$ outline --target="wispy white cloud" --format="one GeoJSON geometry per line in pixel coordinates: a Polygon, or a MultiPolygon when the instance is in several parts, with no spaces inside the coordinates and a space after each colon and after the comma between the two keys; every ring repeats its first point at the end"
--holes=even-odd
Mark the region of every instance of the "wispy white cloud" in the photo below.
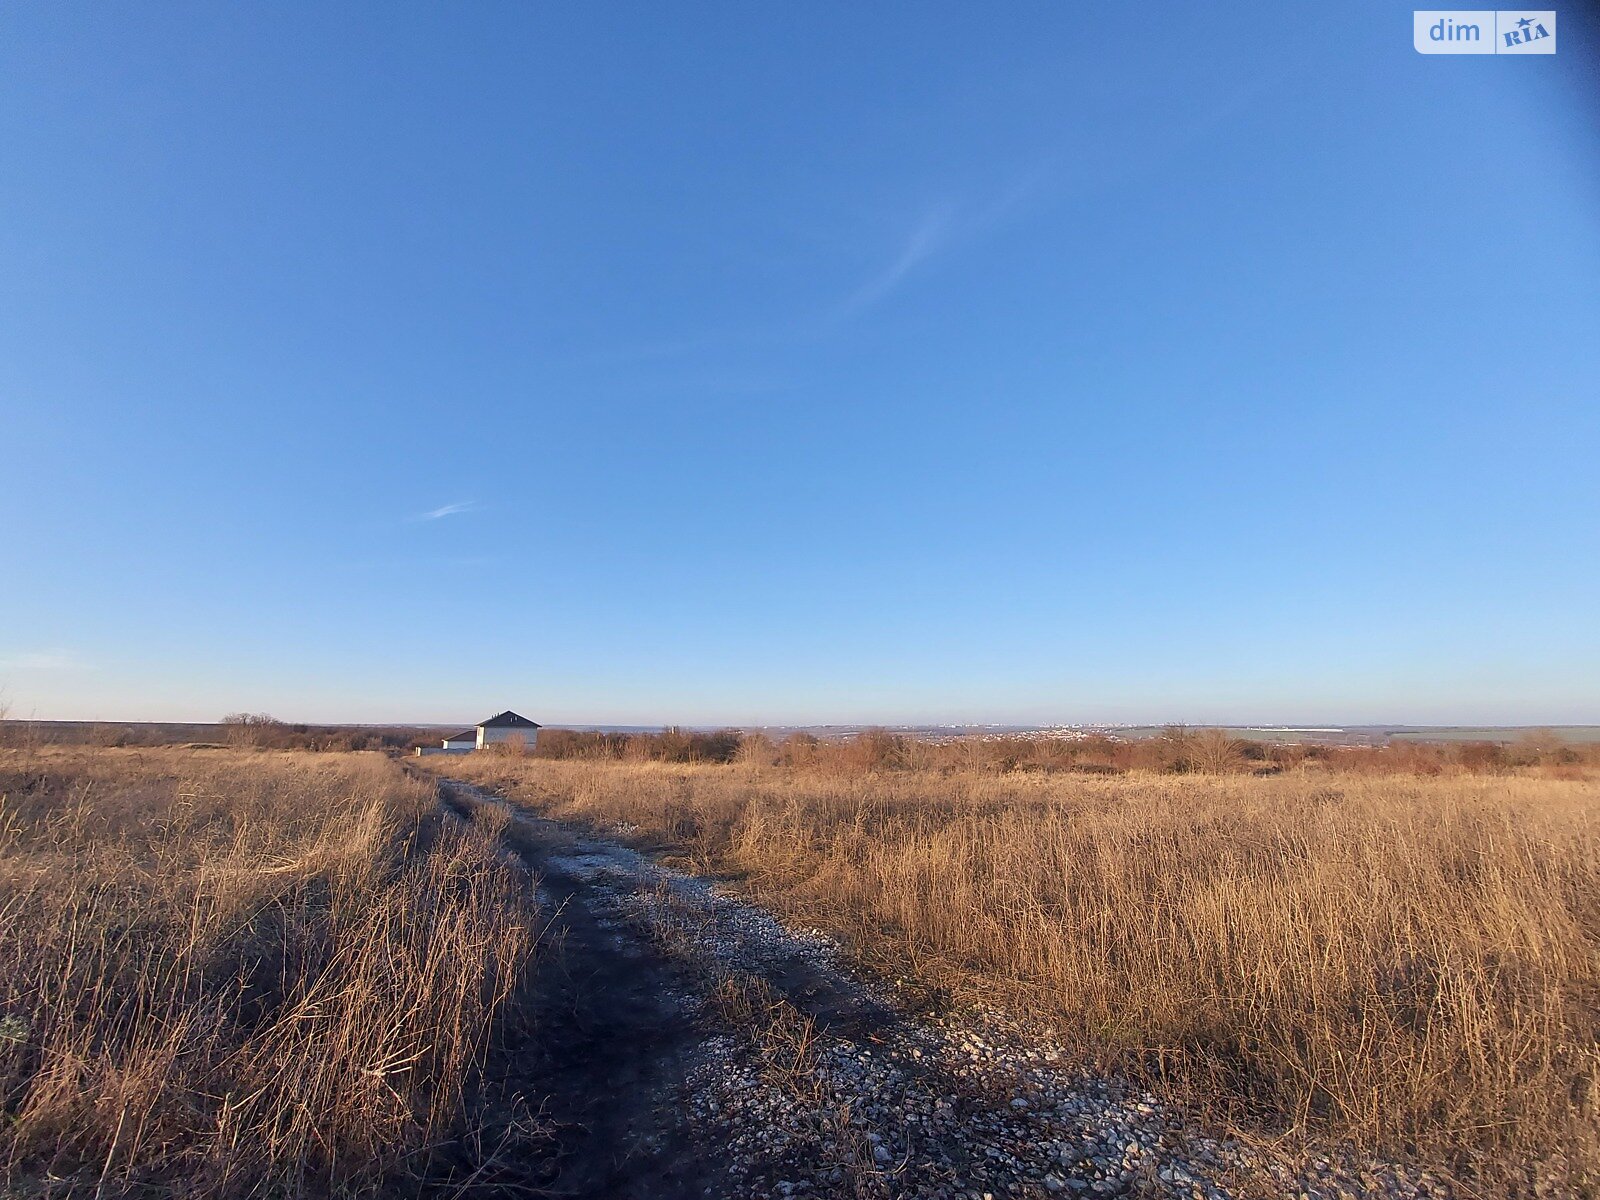
{"type": "MultiPolygon", "coordinates": [[[[995,230],[1038,211],[1062,190],[1068,175],[1057,155],[1047,155],[953,199],[936,200],[901,212],[902,223],[879,241],[880,250],[888,242],[880,265],[838,300],[790,318],[710,329],[701,335],[658,339],[602,349],[571,361],[587,364],[702,358],[733,349],[744,350],[827,337],[843,323],[880,303],[933,259],[978,240],[995,230]]],[[[742,378],[722,385],[696,382],[698,391],[750,392],[776,390],[786,385],[742,378]]],[[[823,257],[835,256],[839,239],[814,232],[810,240],[823,248],[823,257]]],[[[445,506],[437,515],[449,515],[457,506],[445,506]]],[[[853,248],[857,245],[858,229],[850,234],[853,248]]]]}
{"type": "Polygon", "coordinates": [[[437,520],[447,517],[476,511],[481,507],[477,501],[463,501],[450,503],[417,515],[411,520],[420,521],[430,521],[437,520]]]}
{"type": "Polygon", "coordinates": [[[871,305],[889,294],[920,265],[944,248],[952,238],[956,224],[956,209],[949,205],[942,205],[927,212],[908,230],[897,255],[886,265],[869,277],[838,305],[832,315],[835,320],[847,317],[871,305]]]}
{"type": "Polygon", "coordinates": [[[855,289],[828,314],[827,325],[852,316],[884,299],[930,260],[962,244],[977,239],[1035,207],[1057,184],[1058,171],[1050,159],[1041,159],[1012,177],[1004,186],[986,195],[974,194],[960,203],[948,201],[928,206],[906,230],[893,257],[855,289]]]}
{"type": "Polygon", "coordinates": [[[73,652],[56,650],[19,652],[7,655],[0,655],[0,669],[27,671],[69,671],[86,670],[90,665],[73,652]]]}

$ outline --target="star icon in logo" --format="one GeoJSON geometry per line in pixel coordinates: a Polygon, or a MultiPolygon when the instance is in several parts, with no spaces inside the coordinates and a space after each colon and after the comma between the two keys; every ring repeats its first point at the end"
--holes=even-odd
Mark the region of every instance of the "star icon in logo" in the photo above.
{"type": "Polygon", "coordinates": [[[1525,17],[1523,17],[1516,23],[1525,30],[1529,25],[1533,24],[1532,19],[1525,17]]]}

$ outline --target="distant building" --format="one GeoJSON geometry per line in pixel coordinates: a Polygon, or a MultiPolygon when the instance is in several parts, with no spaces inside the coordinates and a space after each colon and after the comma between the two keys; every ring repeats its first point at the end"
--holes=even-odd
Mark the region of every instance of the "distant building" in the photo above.
{"type": "Polygon", "coordinates": [[[482,749],[490,745],[507,743],[520,740],[528,751],[536,748],[537,732],[542,726],[524,717],[508,710],[479,723],[476,727],[476,748],[482,749]]]}
{"type": "Polygon", "coordinates": [[[529,752],[536,748],[539,724],[508,710],[477,724],[474,728],[443,738],[440,747],[418,747],[415,753],[419,756],[449,753],[464,753],[492,745],[510,743],[519,740],[529,752]]]}

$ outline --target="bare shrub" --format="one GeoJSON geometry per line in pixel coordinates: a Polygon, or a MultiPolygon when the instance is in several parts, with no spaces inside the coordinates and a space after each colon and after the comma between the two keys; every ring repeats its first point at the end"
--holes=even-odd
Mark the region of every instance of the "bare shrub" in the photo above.
{"type": "Polygon", "coordinates": [[[1222,729],[1203,729],[1188,738],[1186,744],[1186,756],[1193,769],[1210,774],[1223,774],[1232,773],[1242,769],[1246,761],[1245,743],[1235,738],[1222,729]]]}
{"type": "Polygon", "coordinates": [[[90,744],[103,747],[121,747],[136,743],[135,731],[129,726],[108,724],[97,724],[93,729],[88,739],[90,744]]]}
{"type": "Polygon", "coordinates": [[[236,712],[225,715],[221,721],[225,729],[225,739],[229,745],[237,747],[262,747],[272,744],[278,734],[284,727],[284,723],[265,713],[236,712]]]}
{"type": "Polygon", "coordinates": [[[776,765],[779,760],[777,748],[769,737],[762,733],[745,733],[741,739],[737,754],[737,761],[748,767],[768,767],[776,765]]]}
{"type": "Polygon", "coordinates": [[[1490,742],[1471,742],[1462,746],[1457,755],[1457,761],[1464,769],[1474,772],[1494,771],[1504,768],[1508,762],[1508,756],[1503,746],[1490,742]]]}
{"type": "Polygon", "coordinates": [[[780,749],[780,762],[786,766],[809,766],[814,762],[820,742],[815,735],[804,732],[797,732],[786,738],[780,749]]]}
{"type": "Polygon", "coordinates": [[[492,752],[506,757],[519,758],[524,757],[530,752],[526,736],[521,733],[513,733],[502,740],[489,743],[484,748],[492,752]]]}

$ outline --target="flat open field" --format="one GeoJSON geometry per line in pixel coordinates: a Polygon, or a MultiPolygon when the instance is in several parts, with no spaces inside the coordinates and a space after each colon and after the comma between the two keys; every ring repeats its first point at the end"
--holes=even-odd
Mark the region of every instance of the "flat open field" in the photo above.
{"type": "MultiPolygon", "coordinates": [[[[600,1200],[826,1196],[952,1200],[1085,1194],[1191,1200],[1595,1196],[1600,992],[1600,786],[1586,762],[1474,770],[1428,757],[1424,777],[1306,762],[1275,773],[1102,773],[958,747],[919,765],[883,766],[882,742],[783,765],[764,742],[727,764],[559,760],[488,753],[400,762],[376,753],[44,746],[0,754],[0,1196],[17,1197],[555,1195],[600,1200]]],[[[655,754],[678,746],[666,736],[633,746],[655,754]]]]}
{"type": "Polygon", "coordinates": [[[437,767],[526,801],[542,813],[604,825],[618,822],[665,842],[699,871],[726,875],[790,920],[823,926],[864,959],[966,999],[996,1002],[1053,1024],[1088,1059],[1153,1083],[1162,1093],[1255,1129],[1337,1136],[1387,1150],[1420,1149],[1461,1164],[1544,1158],[1560,1173],[1595,1179],[1600,1059],[1600,782],[1530,774],[1363,775],[1298,768],[1278,775],[1087,775],[551,761],[472,755],[437,767]]]}

